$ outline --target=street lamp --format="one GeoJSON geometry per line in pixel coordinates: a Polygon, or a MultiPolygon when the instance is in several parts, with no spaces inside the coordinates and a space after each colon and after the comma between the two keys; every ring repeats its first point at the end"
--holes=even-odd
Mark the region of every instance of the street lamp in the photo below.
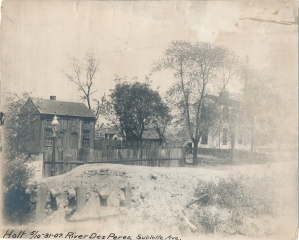
{"type": "Polygon", "coordinates": [[[52,138],[53,140],[53,146],[52,157],[51,172],[51,176],[55,176],[55,151],[56,135],[57,128],[59,125],[59,123],[57,119],[57,118],[56,114],[53,118],[53,121],[51,122],[53,134],[52,138]]]}

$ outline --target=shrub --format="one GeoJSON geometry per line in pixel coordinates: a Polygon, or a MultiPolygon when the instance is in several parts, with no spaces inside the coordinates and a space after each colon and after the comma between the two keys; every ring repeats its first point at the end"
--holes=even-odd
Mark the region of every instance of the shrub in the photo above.
{"type": "Polygon", "coordinates": [[[257,218],[266,215],[271,215],[275,213],[275,192],[272,185],[273,179],[269,177],[256,178],[240,176],[234,176],[230,178],[223,178],[216,182],[211,181],[207,182],[201,181],[199,182],[194,195],[196,199],[206,194],[208,195],[197,203],[197,208],[194,213],[193,220],[202,227],[204,232],[209,233],[218,232],[228,234],[234,234],[244,222],[246,218],[257,218]],[[211,209],[215,209],[212,212],[211,209]]]}
{"type": "Polygon", "coordinates": [[[3,191],[4,199],[3,205],[4,211],[3,210],[5,220],[12,222],[18,223],[22,223],[28,220],[28,215],[30,211],[30,196],[27,194],[25,192],[29,179],[33,176],[33,169],[27,164],[25,159],[21,158],[16,158],[12,160],[6,160],[4,163],[3,191]]]}

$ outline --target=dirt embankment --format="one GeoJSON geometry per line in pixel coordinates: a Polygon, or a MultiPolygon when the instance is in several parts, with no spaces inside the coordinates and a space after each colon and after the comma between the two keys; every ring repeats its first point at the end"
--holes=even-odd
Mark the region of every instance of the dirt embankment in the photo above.
{"type": "MultiPolygon", "coordinates": [[[[78,167],[67,174],[40,180],[36,184],[47,186],[48,192],[48,202],[46,206],[46,217],[43,223],[62,224],[74,224],[80,228],[80,224],[67,222],[67,221],[90,220],[92,224],[88,225],[91,227],[100,221],[95,219],[102,216],[111,215],[122,212],[121,217],[117,217],[112,220],[106,220],[113,223],[114,228],[125,229],[129,226],[133,229],[137,229],[144,234],[163,233],[170,233],[179,235],[186,234],[195,234],[201,231],[198,224],[192,221],[192,215],[197,206],[194,204],[187,208],[185,207],[195,199],[194,194],[198,181],[216,181],[220,178],[228,178],[235,174],[242,174],[255,177],[270,175],[275,175],[277,179],[284,179],[279,185],[273,185],[279,188],[288,184],[288,191],[294,190],[294,173],[290,175],[293,171],[288,171],[295,167],[293,162],[287,164],[283,163],[272,163],[253,165],[201,166],[197,168],[185,167],[187,168],[156,168],[137,166],[102,164],[86,165],[78,167]],[[72,201],[75,196],[75,190],[80,186],[85,186],[87,190],[86,193],[86,207],[79,213],[75,212],[72,201]],[[125,208],[125,187],[129,185],[132,189],[132,204],[130,208],[125,208]],[[57,206],[57,210],[53,211],[51,205],[50,191],[56,198],[57,206]],[[286,175],[289,179],[285,179],[286,175]],[[67,213],[71,213],[66,217],[67,213]]],[[[284,208],[284,212],[288,214],[288,222],[293,218],[290,211],[284,208]]],[[[279,203],[284,204],[286,200],[281,199],[279,203]]],[[[286,196],[285,193],[281,189],[280,194],[286,196]]],[[[35,191],[32,187],[31,191],[35,191]]],[[[273,232],[278,229],[273,229],[273,232]]]]}

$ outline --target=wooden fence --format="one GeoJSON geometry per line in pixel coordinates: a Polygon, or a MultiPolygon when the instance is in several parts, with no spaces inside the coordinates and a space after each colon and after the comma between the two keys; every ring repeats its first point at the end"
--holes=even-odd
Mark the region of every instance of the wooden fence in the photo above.
{"type": "Polygon", "coordinates": [[[142,142],[138,141],[125,141],[110,139],[98,139],[94,141],[94,149],[99,150],[115,149],[128,148],[162,148],[162,145],[161,145],[159,140],[144,139],[142,142]]]}
{"type": "Polygon", "coordinates": [[[253,152],[242,150],[236,150],[236,148],[233,152],[233,158],[237,160],[248,160],[261,161],[265,161],[270,159],[270,153],[268,152],[253,152]]]}
{"type": "MultiPolygon", "coordinates": [[[[237,160],[249,160],[264,161],[269,159],[270,157],[270,153],[260,152],[251,152],[246,150],[234,149],[233,152],[233,158],[237,160]]],[[[207,155],[222,158],[231,158],[232,150],[230,149],[221,149],[203,148],[198,148],[197,150],[197,154],[200,155],[207,155]]],[[[188,150],[187,148],[187,154],[192,154],[193,149],[189,148],[188,150]]]]}
{"type": "MultiPolygon", "coordinates": [[[[168,148],[164,149],[160,148],[124,148],[120,149],[111,149],[104,151],[92,149],[69,149],[62,151],[56,151],[55,168],[55,175],[59,175],[70,171],[74,168],[83,164],[104,163],[113,163],[129,165],[134,165],[158,167],[180,167],[185,166],[185,160],[184,153],[182,148],[168,148]]],[[[48,149],[46,153],[44,153],[43,177],[47,177],[51,176],[52,160],[52,149],[48,149]]]]}
{"type": "MultiPolygon", "coordinates": [[[[176,148],[137,148],[133,147],[129,148],[115,148],[111,147],[106,150],[88,149],[68,149],[61,151],[56,151],[55,168],[55,175],[59,175],[70,171],[74,168],[83,164],[104,163],[112,163],[128,165],[134,165],[158,167],[181,167],[185,166],[186,160],[186,155],[192,153],[192,149],[176,148]]],[[[270,155],[266,153],[255,152],[251,153],[250,151],[240,150],[235,149],[233,153],[234,159],[238,161],[247,160],[264,161],[269,159],[270,155]]],[[[198,148],[198,155],[208,155],[220,158],[231,158],[232,149],[212,149],[198,148]]],[[[44,153],[43,177],[47,177],[51,176],[52,158],[52,149],[48,149],[46,153],[44,153]]]]}

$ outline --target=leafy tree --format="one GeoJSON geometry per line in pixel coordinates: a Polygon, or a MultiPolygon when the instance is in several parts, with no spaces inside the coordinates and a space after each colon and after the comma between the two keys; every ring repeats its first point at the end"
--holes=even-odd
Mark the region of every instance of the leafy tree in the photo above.
{"type": "Polygon", "coordinates": [[[176,118],[178,123],[182,125],[188,133],[194,145],[193,158],[193,163],[197,165],[197,152],[198,144],[203,132],[211,128],[218,113],[216,112],[212,102],[208,100],[207,95],[218,91],[225,88],[232,75],[231,73],[220,75],[222,69],[226,69],[226,59],[231,59],[230,51],[226,48],[207,43],[200,42],[195,44],[184,41],[172,41],[164,53],[163,58],[154,63],[152,72],[156,72],[165,69],[173,70],[175,82],[168,92],[169,102],[173,105],[176,118]]]}
{"type": "Polygon", "coordinates": [[[25,158],[21,156],[19,156],[11,160],[4,158],[3,171],[3,189],[2,187],[4,208],[3,214],[6,221],[17,223],[24,223],[29,220],[30,212],[30,195],[26,194],[26,190],[28,182],[33,176],[33,168],[29,166],[25,158]]]}
{"type": "MultiPolygon", "coordinates": [[[[104,93],[104,96],[99,100],[93,100],[96,102],[97,106],[97,111],[98,111],[100,116],[104,117],[108,122],[108,125],[112,125],[112,127],[121,133],[122,131],[119,123],[118,118],[115,112],[113,104],[107,97],[104,93]]],[[[123,132],[122,135],[123,136],[124,136],[123,132]]]]}
{"type": "Polygon", "coordinates": [[[4,124],[4,136],[3,181],[4,211],[4,216],[6,220],[17,222],[24,222],[27,218],[27,213],[29,213],[28,196],[26,197],[25,191],[28,181],[33,175],[33,169],[28,164],[26,155],[28,152],[28,145],[23,142],[24,136],[28,136],[31,130],[31,123],[35,120],[35,116],[29,111],[26,112],[23,108],[24,105],[29,96],[29,93],[23,93],[19,95],[15,93],[7,93],[5,101],[5,116],[6,120],[4,124]]]}
{"type": "Polygon", "coordinates": [[[25,92],[21,94],[14,93],[8,92],[5,99],[5,116],[6,120],[4,126],[4,149],[5,157],[9,159],[13,159],[21,154],[27,154],[29,151],[29,141],[26,141],[26,137],[31,135],[30,134],[32,123],[37,119],[34,113],[34,109],[24,109],[23,107],[30,95],[30,93],[25,92]]]}
{"type": "Polygon", "coordinates": [[[246,66],[243,73],[244,85],[243,89],[243,93],[241,103],[241,110],[244,116],[242,124],[245,126],[244,131],[249,131],[250,139],[250,148],[252,153],[256,145],[260,145],[262,140],[270,137],[270,138],[274,137],[273,133],[274,129],[280,124],[276,121],[279,114],[277,110],[280,108],[279,97],[278,95],[274,93],[272,85],[274,78],[265,72],[259,71],[255,69],[250,68],[246,66]]]}
{"type": "Polygon", "coordinates": [[[92,109],[91,104],[92,99],[91,97],[94,93],[98,91],[98,89],[94,90],[93,89],[93,85],[95,78],[96,73],[99,71],[99,66],[100,60],[96,58],[94,54],[89,52],[88,51],[85,55],[84,61],[83,63],[78,60],[79,59],[73,58],[71,59],[71,63],[69,67],[68,66],[68,71],[63,72],[66,76],[70,82],[74,83],[78,88],[78,90],[81,94],[81,99],[87,102],[87,105],[89,109],[93,110],[97,120],[99,113],[98,108],[94,109],[92,109]]]}
{"type": "Polygon", "coordinates": [[[164,137],[165,127],[169,122],[171,118],[169,112],[170,110],[162,100],[158,92],[151,89],[147,83],[133,82],[135,83],[119,82],[112,91],[111,96],[111,103],[106,103],[109,107],[113,106],[113,110],[117,119],[117,124],[118,124],[122,134],[127,140],[134,139],[142,142],[142,136],[145,130],[150,130],[155,129],[159,134],[161,140],[164,137]]]}
{"type": "Polygon", "coordinates": [[[273,106],[269,107],[267,112],[265,114],[263,123],[267,121],[268,124],[265,127],[263,133],[266,129],[266,133],[265,140],[268,143],[276,143],[277,150],[281,151],[282,147],[294,147],[294,143],[296,143],[297,139],[297,129],[294,128],[297,124],[296,116],[294,116],[297,112],[295,108],[297,104],[294,100],[294,102],[290,99],[284,99],[289,97],[287,96],[283,97],[276,95],[272,102],[273,106]]]}

